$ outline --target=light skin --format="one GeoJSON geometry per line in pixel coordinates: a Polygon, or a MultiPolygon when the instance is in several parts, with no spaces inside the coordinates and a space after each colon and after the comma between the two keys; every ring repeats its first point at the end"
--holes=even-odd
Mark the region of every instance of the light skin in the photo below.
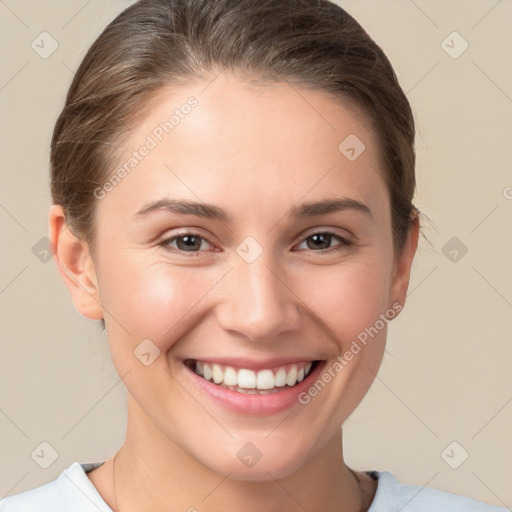
{"type": "Polygon", "coordinates": [[[328,368],[349,349],[353,340],[395,304],[405,305],[410,269],[418,242],[419,222],[414,221],[398,259],[393,250],[389,193],[382,176],[377,141],[368,119],[356,110],[320,92],[278,82],[258,89],[245,84],[225,71],[217,79],[160,91],[150,112],[125,142],[125,151],[117,166],[142,145],[150,133],[193,95],[199,104],[96,205],[96,258],[91,257],[87,244],[76,239],[66,225],[60,205],[52,206],[49,217],[50,237],[56,248],[55,259],[77,310],[92,321],[104,318],[112,360],[128,391],[128,421],[126,438],[116,458],[114,499],[111,458],[88,476],[112,510],[184,511],[194,507],[200,512],[224,510],[357,512],[368,508],[376,486],[367,476],[360,484],[343,460],[341,425],[361,401],[374,380],[385,350],[385,327],[306,406],[298,402],[282,412],[263,416],[232,412],[212,401],[193,384],[182,362],[185,358],[236,357],[260,361],[275,357],[303,357],[307,360],[325,360],[328,368]],[[175,214],[162,210],[143,217],[135,214],[148,203],[165,197],[217,205],[232,216],[232,222],[175,214]],[[357,200],[371,209],[371,215],[354,208],[301,218],[287,216],[292,208],[302,203],[343,197],[357,200]],[[350,134],[355,134],[367,147],[355,161],[348,160],[337,147],[350,134]],[[149,339],[160,349],[160,355],[147,367],[133,353],[143,339],[149,339]],[[263,456],[252,468],[242,464],[236,453],[248,442],[254,443],[263,456]],[[236,252],[246,237],[253,237],[263,252],[250,264],[236,252]],[[182,237],[162,246],[160,242],[188,231],[202,236],[188,253],[182,237]],[[353,241],[349,247],[335,236],[315,242],[311,236],[328,231],[353,241]]]}

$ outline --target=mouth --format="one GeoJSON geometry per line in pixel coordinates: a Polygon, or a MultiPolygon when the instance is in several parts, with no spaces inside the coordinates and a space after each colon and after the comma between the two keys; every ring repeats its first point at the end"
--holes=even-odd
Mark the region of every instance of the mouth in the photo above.
{"type": "Polygon", "coordinates": [[[221,388],[237,393],[249,395],[265,395],[277,393],[296,387],[310,376],[322,361],[318,360],[304,361],[291,363],[269,368],[262,368],[258,370],[230,365],[192,359],[185,359],[184,365],[202,379],[221,388]]]}

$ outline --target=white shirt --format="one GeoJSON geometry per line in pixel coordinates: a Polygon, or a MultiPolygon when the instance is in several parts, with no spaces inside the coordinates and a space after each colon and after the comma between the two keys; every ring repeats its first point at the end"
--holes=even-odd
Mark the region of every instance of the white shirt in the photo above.
{"type": "MultiPolygon", "coordinates": [[[[106,504],[97,490],[85,473],[99,466],[104,462],[82,463],[75,461],[54,480],[35,488],[4,498],[0,500],[0,512],[112,512],[111,508],[106,504]]],[[[368,512],[508,512],[508,509],[491,505],[462,496],[437,490],[431,488],[399,483],[390,472],[370,471],[371,475],[379,480],[375,496],[368,512]]]]}

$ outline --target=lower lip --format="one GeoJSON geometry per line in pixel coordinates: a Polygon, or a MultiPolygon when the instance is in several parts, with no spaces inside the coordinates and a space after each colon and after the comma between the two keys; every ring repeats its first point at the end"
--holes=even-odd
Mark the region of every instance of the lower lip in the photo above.
{"type": "Polygon", "coordinates": [[[316,379],[323,369],[326,363],[325,361],[320,361],[313,370],[304,380],[292,387],[285,388],[281,391],[268,394],[246,394],[236,392],[210,382],[198,375],[190,368],[182,362],[185,372],[189,377],[202,391],[207,396],[214,402],[229,410],[237,413],[261,416],[275,414],[283,411],[291,407],[295,404],[300,404],[298,397],[301,393],[306,391],[316,379]]]}

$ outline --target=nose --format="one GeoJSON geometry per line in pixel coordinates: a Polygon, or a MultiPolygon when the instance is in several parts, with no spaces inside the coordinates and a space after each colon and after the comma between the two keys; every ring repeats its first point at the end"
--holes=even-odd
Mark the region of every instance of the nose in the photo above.
{"type": "Polygon", "coordinates": [[[300,309],[301,300],[293,292],[293,287],[287,281],[285,273],[274,265],[264,251],[254,262],[248,263],[242,259],[238,260],[224,281],[221,303],[218,307],[217,319],[223,329],[242,335],[252,341],[270,341],[287,332],[291,332],[299,329],[301,320],[300,309]]]}

